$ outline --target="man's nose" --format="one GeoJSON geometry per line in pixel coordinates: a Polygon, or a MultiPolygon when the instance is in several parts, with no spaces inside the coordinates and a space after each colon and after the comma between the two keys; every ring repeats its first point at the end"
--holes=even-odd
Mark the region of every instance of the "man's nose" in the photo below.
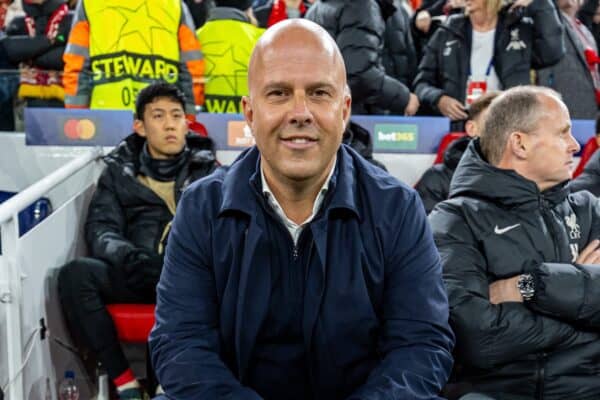
{"type": "Polygon", "coordinates": [[[580,144],[579,143],[574,137],[570,131],[570,138],[571,144],[570,149],[573,154],[579,152],[581,148],[580,144]]]}
{"type": "Polygon", "coordinates": [[[174,129],[176,125],[176,118],[172,116],[168,116],[168,114],[165,119],[165,128],[172,129],[174,129]]]}
{"type": "Polygon", "coordinates": [[[308,107],[307,102],[306,95],[303,93],[298,93],[294,95],[293,104],[293,108],[290,114],[290,123],[296,125],[301,125],[299,126],[310,124],[313,122],[313,117],[311,112],[308,107]]]}

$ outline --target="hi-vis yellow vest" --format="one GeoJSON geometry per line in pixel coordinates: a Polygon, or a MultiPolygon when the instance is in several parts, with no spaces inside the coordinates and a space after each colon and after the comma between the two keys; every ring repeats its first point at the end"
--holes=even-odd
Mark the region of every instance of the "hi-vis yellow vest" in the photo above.
{"type": "Polygon", "coordinates": [[[181,0],[84,0],[84,8],[90,26],[89,39],[89,57],[93,90],[90,102],[90,108],[99,109],[134,109],[138,92],[151,83],[158,80],[174,83],[178,81],[179,61],[180,57],[178,35],[181,18],[181,0]]]}
{"type": "Polygon", "coordinates": [[[241,97],[248,94],[248,87],[247,76],[250,57],[256,43],[265,30],[243,21],[225,19],[221,20],[208,20],[197,32],[197,35],[203,52],[205,63],[205,110],[214,113],[241,113],[241,97]]]}

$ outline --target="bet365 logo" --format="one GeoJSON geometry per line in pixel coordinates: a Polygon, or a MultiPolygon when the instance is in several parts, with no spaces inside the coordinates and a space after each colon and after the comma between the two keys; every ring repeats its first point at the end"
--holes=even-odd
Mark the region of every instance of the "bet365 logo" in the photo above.
{"type": "Polygon", "coordinates": [[[416,150],[418,142],[418,126],[414,124],[376,124],[374,129],[375,149],[400,150],[416,150]]]}

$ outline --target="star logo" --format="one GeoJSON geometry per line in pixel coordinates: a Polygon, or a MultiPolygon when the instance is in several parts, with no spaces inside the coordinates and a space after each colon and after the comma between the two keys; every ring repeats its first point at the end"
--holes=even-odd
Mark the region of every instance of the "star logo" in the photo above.
{"type": "Polygon", "coordinates": [[[225,42],[209,42],[202,45],[205,59],[206,73],[208,80],[207,86],[212,82],[215,85],[227,85],[233,94],[241,95],[245,94],[247,90],[247,78],[249,54],[237,54],[241,51],[233,45],[225,42]],[[224,44],[227,45],[223,50],[224,44]]]}
{"type": "MultiPolygon", "coordinates": [[[[93,21],[99,21],[104,26],[101,38],[97,38],[95,45],[103,53],[118,52],[124,50],[136,49],[141,53],[152,53],[156,51],[155,45],[159,45],[163,38],[177,38],[177,32],[179,21],[173,21],[173,17],[169,12],[158,5],[163,2],[149,1],[134,1],[120,2],[111,0],[106,2],[104,7],[95,10],[89,19],[93,21]]],[[[93,40],[95,35],[91,35],[93,40]]]]}
{"type": "Polygon", "coordinates": [[[134,10],[123,7],[119,7],[116,11],[125,17],[126,21],[118,35],[123,39],[129,35],[136,35],[139,39],[146,47],[146,51],[150,52],[154,50],[153,35],[153,29],[162,30],[169,33],[169,30],[165,28],[162,22],[158,20],[151,15],[148,8],[148,3],[144,2],[134,10]]]}

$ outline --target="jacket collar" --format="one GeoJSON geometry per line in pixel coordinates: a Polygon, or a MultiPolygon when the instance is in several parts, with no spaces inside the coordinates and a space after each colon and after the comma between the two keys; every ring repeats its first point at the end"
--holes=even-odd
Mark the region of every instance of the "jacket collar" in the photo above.
{"type": "MultiPolygon", "coordinates": [[[[124,171],[126,175],[135,176],[139,171],[140,164],[139,161],[139,156],[147,140],[134,132],[121,141],[110,153],[103,157],[104,162],[108,165],[113,165],[124,171]]],[[[186,135],[186,144],[190,151],[189,160],[189,165],[200,164],[215,160],[214,142],[211,138],[203,137],[193,134],[186,135]]]]}
{"type": "Polygon", "coordinates": [[[238,9],[231,7],[214,7],[210,12],[207,22],[209,21],[222,20],[232,20],[250,23],[250,19],[245,13],[238,9]]]}
{"type": "MultiPolygon", "coordinates": [[[[257,181],[260,181],[260,153],[256,147],[252,147],[241,154],[231,166],[224,179],[222,187],[223,196],[219,216],[228,211],[238,211],[251,216],[255,215],[257,202],[248,200],[256,197],[256,191],[253,187],[257,181]]],[[[351,149],[345,145],[341,145],[338,151],[336,170],[331,179],[329,187],[331,202],[324,205],[328,214],[339,209],[351,211],[361,220],[361,215],[358,209],[356,179],[354,160],[358,155],[351,149]]]]}
{"type": "Polygon", "coordinates": [[[386,20],[393,15],[396,11],[397,10],[394,4],[393,0],[376,0],[380,8],[383,19],[386,20]]]}
{"type": "Polygon", "coordinates": [[[454,198],[460,196],[465,196],[485,199],[498,205],[511,208],[522,207],[535,209],[545,202],[549,203],[552,207],[564,201],[568,194],[567,181],[558,184],[542,192],[538,188],[534,182],[522,176],[513,170],[501,169],[489,164],[483,157],[480,145],[480,139],[476,138],[470,142],[452,178],[449,197],[454,198]]]}
{"type": "MultiPolygon", "coordinates": [[[[587,69],[588,65],[584,54],[585,48],[578,35],[574,30],[571,19],[567,14],[561,11],[560,14],[561,21],[563,25],[566,37],[565,40],[569,40],[574,48],[577,54],[578,59],[580,60],[587,69]]],[[[590,73],[585,75],[592,80],[590,73]]]]}

